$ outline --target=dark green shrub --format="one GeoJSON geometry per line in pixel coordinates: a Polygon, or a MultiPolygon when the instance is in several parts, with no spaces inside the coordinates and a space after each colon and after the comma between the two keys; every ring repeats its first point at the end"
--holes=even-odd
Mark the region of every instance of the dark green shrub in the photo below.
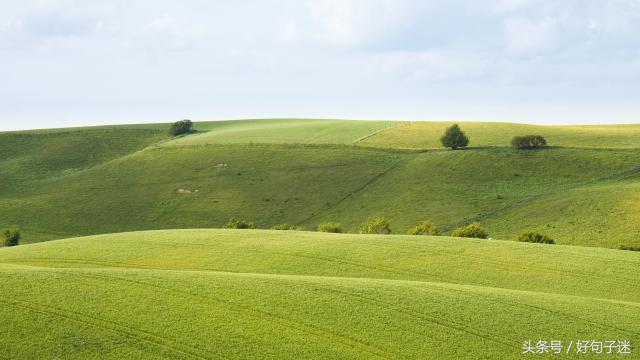
{"type": "Polygon", "coordinates": [[[18,245],[21,237],[20,232],[18,228],[9,228],[1,231],[0,236],[0,246],[14,246],[18,245]]]}
{"type": "Polygon", "coordinates": [[[621,250],[636,251],[640,251],[640,246],[633,246],[623,245],[619,245],[619,249],[621,250]]]}
{"type": "Polygon", "coordinates": [[[342,232],[342,228],[341,224],[337,223],[328,222],[326,223],[322,223],[317,226],[317,230],[320,232],[335,233],[340,233],[342,232]]]}
{"type": "Polygon", "coordinates": [[[468,225],[460,228],[455,229],[452,233],[452,236],[457,237],[473,238],[486,239],[488,236],[488,234],[482,225],[478,221],[468,225]]]}
{"type": "Polygon", "coordinates": [[[421,222],[416,226],[410,229],[409,228],[408,234],[411,235],[439,235],[439,231],[435,225],[432,221],[427,219],[421,222]]]}
{"type": "Polygon", "coordinates": [[[533,149],[543,147],[547,145],[546,139],[539,135],[528,135],[524,136],[517,136],[513,137],[511,141],[511,145],[515,148],[520,149],[533,149]]]}
{"type": "Polygon", "coordinates": [[[518,241],[523,242],[537,243],[550,244],[555,244],[555,241],[546,235],[534,232],[524,232],[518,237],[518,241]]]}
{"type": "Polygon", "coordinates": [[[284,223],[282,224],[277,224],[275,225],[270,229],[275,230],[303,230],[298,226],[293,225],[285,223],[284,223]]]}
{"type": "Polygon", "coordinates": [[[361,226],[359,230],[359,234],[390,234],[391,231],[388,220],[382,217],[376,217],[361,226]]]}
{"type": "Polygon", "coordinates": [[[243,220],[239,220],[235,218],[231,218],[228,222],[228,223],[224,225],[224,228],[229,229],[255,229],[256,227],[254,223],[243,220]]]}
{"type": "Polygon", "coordinates": [[[448,128],[447,128],[444,134],[441,138],[441,142],[443,147],[450,148],[454,150],[460,148],[467,147],[469,142],[469,138],[462,132],[458,124],[455,124],[448,128]]]}
{"type": "Polygon", "coordinates": [[[189,120],[182,120],[176,122],[172,124],[169,131],[172,136],[177,136],[183,134],[185,134],[191,132],[193,127],[193,123],[189,120]]]}

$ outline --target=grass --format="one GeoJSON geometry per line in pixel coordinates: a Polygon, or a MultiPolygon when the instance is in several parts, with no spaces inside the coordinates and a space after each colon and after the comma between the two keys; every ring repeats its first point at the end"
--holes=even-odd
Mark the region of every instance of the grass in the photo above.
{"type": "MultiPolygon", "coordinates": [[[[497,146],[510,146],[510,141],[514,136],[529,135],[541,135],[545,137],[549,145],[564,147],[611,148],[640,148],[640,124],[618,125],[562,126],[544,126],[523,124],[480,122],[460,122],[462,130],[470,137],[470,146],[474,147],[497,146]]],[[[447,127],[453,124],[453,122],[411,122],[379,132],[359,142],[360,145],[396,148],[431,149],[441,148],[440,138],[447,127]]]]}
{"type": "Polygon", "coordinates": [[[261,119],[259,120],[225,121],[216,122],[200,123],[195,127],[200,133],[190,136],[180,138],[165,144],[165,146],[177,146],[234,143],[294,143],[317,144],[349,144],[378,131],[398,125],[398,123],[390,121],[361,121],[302,119],[261,119]]]}
{"type": "MultiPolygon", "coordinates": [[[[178,138],[168,142],[165,133],[153,128],[89,128],[63,132],[27,134],[19,133],[0,134],[4,155],[0,162],[5,180],[0,186],[0,226],[20,225],[25,243],[75,236],[125,231],[182,228],[218,228],[234,217],[255,222],[261,229],[285,222],[313,230],[321,222],[340,222],[345,232],[355,232],[364,221],[375,216],[389,217],[393,233],[403,233],[424,219],[432,219],[444,233],[478,219],[485,224],[491,237],[515,240],[522,231],[533,230],[547,234],[561,243],[615,248],[640,245],[640,208],[637,201],[640,154],[636,149],[570,148],[557,147],[534,151],[519,151],[503,147],[488,147],[457,151],[415,151],[336,144],[294,144],[226,143],[203,145],[187,142],[228,127],[236,129],[228,133],[272,134],[274,141],[297,137],[310,128],[299,125],[308,121],[312,129],[322,124],[314,120],[273,120],[265,123],[241,122],[195,124],[197,128],[211,132],[178,138]]],[[[374,129],[380,124],[354,121],[344,125],[374,129]]],[[[339,142],[343,134],[335,130],[330,141],[339,142]]],[[[335,124],[331,121],[325,124],[328,135],[335,124]]],[[[300,141],[312,141],[301,136],[300,141]]]]}
{"type": "Polygon", "coordinates": [[[73,131],[54,131],[49,133],[25,132],[0,133],[0,179],[0,191],[13,191],[39,180],[61,176],[121,157],[167,138],[166,132],[150,129],[120,129],[113,128],[98,129],[86,128],[73,131]]]}
{"type": "Polygon", "coordinates": [[[640,334],[640,284],[637,277],[640,253],[612,250],[497,241],[414,236],[380,236],[249,230],[179,230],[116,234],[73,239],[0,249],[0,330],[4,334],[0,352],[16,358],[218,358],[357,358],[520,359],[522,341],[529,339],[625,339],[637,344],[640,334]]]}

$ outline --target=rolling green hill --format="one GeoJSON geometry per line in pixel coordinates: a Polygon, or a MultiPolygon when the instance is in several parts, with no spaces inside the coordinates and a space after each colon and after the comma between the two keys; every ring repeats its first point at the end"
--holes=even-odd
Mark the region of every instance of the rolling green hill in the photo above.
{"type": "MultiPolygon", "coordinates": [[[[564,147],[601,148],[640,148],[640,124],[615,125],[547,126],[507,123],[476,122],[464,122],[461,127],[470,138],[470,147],[503,146],[509,146],[512,137],[520,135],[541,135],[545,137],[550,145],[564,147]]],[[[444,129],[454,122],[411,122],[387,129],[359,141],[360,145],[384,147],[422,149],[436,149],[441,147],[440,140],[444,129]]]]}
{"type": "Polygon", "coordinates": [[[359,141],[380,131],[404,124],[399,122],[385,121],[361,121],[310,119],[261,119],[257,120],[224,121],[201,123],[196,127],[201,133],[171,141],[165,145],[170,146],[201,145],[212,144],[237,143],[293,143],[316,144],[349,144],[359,141]]]}
{"type": "Polygon", "coordinates": [[[359,225],[372,216],[388,216],[394,233],[404,233],[423,218],[431,218],[445,233],[470,221],[481,220],[494,238],[515,239],[524,229],[549,233],[558,243],[607,247],[640,244],[640,211],[639,200],[640,149],[629,147],[640,140],[634,125],[583,127],[537,127],[526,125],[490,123],[462,123],[475,148],[462,151],[398,149],[422,137],[424,128],[443,131],[446,123],[415,124],[359,121],[278,119],[196,123],[197,133],[168,140],[161,124],[12,133],[0,133],[0,177],[0,226],[19,225],[23,230],[23,243],[75,236],[128,231],[181,228],[220,228],[231,216],[254,221],[262,228],[285,222],[311,229],[323,221],[341,222],[347,232],[356,232],[359,225]],[[533,151],[516,151],[498,144],[509,141],[511,134],[541,133],[540,129],[553,129],[554,133],[544,133],[554,147],[533,151]],[[392,134],[403,134],[403,142],[379,143],[392,134]]]}
{"type": "MultiPolygon", "coordinates": [[[[3,335],[0,352],[16,359],[47,358],[147,358],[151,359],[210,358],[424,358],[455,359],[520,359],[524,340],[560,340],[566,343],[580,339],[640,341],[640,283],[637,276],[640,254],[615,250],[438,237],[340,235],[300,232],[217,230],[179,230],[116,234],[64,240],[0,249],[0,330],[3,335]]],[[[583,358],[599,358],[604,355],[579,355],[583,358]]],[[[576,358],[558,354],[557,358],[576,358]]]]}

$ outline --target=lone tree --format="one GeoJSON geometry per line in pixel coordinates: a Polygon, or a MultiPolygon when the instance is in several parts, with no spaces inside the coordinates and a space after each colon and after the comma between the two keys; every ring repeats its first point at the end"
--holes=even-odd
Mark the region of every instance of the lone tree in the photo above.
{"type": "Polygon", "coordinates": [[[431,220],[427,219],[418,224],[418,225],[408,230],[408,234],[411,235],[439,235],[439,231],[436,226],[431,220]]]}
{"type": "Polygon", "coordinates": [[[255,223],[244,220],[239,220],[235,218],[231,218],[224,226],[225,229],[255,229],[256,227],[255,223]]]}
{"type": "Polygon", "coordinates": [[[528,135],[524,136],[517,136],[513,137],[511,141],[511,145],[515,148],[520,149],[533,149],[543,147],[547,145],[546,139],[540,135],[528,135]]]}
{"type": "Polygon", "coordinates": [[[532,232],[524,232],[518,237],[518,241],[523,242],[539,243],[548,244],[555,244],[555,240],[554,240],[548,236],[540,233],[532,232]]]}
{"type": "Polygon", "coordinates": [[[361,234],[390,234],[391,232],[390,226],[388,220],[382,217],[376,217],[361,225],[359,232],[361,234]]]}
{"type": "Polygon", "coordinates": [[[441,138],[441,140],[443,147],[451,148],[453,150],[460,148],[468,147],[469,139],[465,134],[460,128],[458,124],[455,124],[446,129],[444,134],[441,138]]]}
{"type": "Polygon", "coordinates": [[[7,246],[15,246],[19,244],[20,237],[20,233],[19,229],[15,228],[7,228],[9,229],[5,229],[0,232],[0,247],[7,246]]]}
{"type": "Polygon", "coordinates": [[[452,234],[453,237],[458,237],[473,238],[484,239],[488,238],[488,234],[484,227],[478,222],[474,222],[464,227],[458,228],[453,231],[452,234]]]}
{"type": "Polygon", "coordinates": [[[189,120],[184,120],[178,121],[172,124],[169,131],[172,136],[177,136],[183,134],[185,134],[191,132],[193,127],[193,123],[189,120]]]}

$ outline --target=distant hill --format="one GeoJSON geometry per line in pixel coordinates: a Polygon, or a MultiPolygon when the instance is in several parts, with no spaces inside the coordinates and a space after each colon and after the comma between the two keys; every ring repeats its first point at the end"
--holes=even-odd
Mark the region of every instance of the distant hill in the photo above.
{"type": "Polygon", "coordinates": [[[256,222],[259,227],[268,228],[277,223],[294,223],[312,231],[320,221],[341,222],[346,231],[355,232],[361,223],[374,216],[388,216],[394,233],[404,233],[423,218],[430,218],[446,233],[475,219],[485,224],[492,238],[515,239],[523,230],[535,230],[551,235],[558,243],[606,247],[640,244],[640,125],[582,126],[540,126],[500,123],[460,123],[471,139],[469,150],[451,151],[439,148],[438,138],[449,123],[284,119],[195,123],[196,133],[172,139],[166,134],[167,124],[162,124],[0,133],[0,226],[21,225],[25,243],[75,236],[138,230],[221,227],[231,216],[256,222]],[[551,148],[532,151],[513,150],[508,145],[512,135],[540,134],[546,137],[551,148]]]}

